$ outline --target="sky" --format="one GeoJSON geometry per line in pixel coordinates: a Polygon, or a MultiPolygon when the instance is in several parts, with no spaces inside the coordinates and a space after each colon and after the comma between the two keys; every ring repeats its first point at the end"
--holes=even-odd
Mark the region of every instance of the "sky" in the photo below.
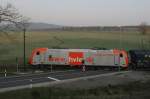
{"type": "Polygon", "coordinates": [[[0,4],[4,4],[8,2],[13,4],[19,11],[19,12],[25,16],[29,17],[33,22],[44,22],[52,24],[62,25],[69,26],[112,26],[117,25],[115,26],[132,25],[138,25],[143,22],[145,22],[150,25],[150,0],[0,0],[0,4]]]}

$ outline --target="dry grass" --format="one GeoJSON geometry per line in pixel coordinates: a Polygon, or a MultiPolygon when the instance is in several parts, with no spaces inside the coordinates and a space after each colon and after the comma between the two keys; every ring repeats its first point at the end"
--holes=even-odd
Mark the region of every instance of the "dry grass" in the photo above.
{"type": "Polygon", "coordinates": [[[105,87],[100,87],[89,89],[76,89],[74,90],[70,89],[66,89],[50,87],[45,87],[29,89],[20,90],[8,92],[2,93],[0,93],[0,99],[12,99],[13,96],[13,99],[149,99],[150,97],[149,93],[150,89],[149,81],[144,83],[138,82],[136,82],[125,85],[117,85],[113,86],[109,85],[105,87]]]}

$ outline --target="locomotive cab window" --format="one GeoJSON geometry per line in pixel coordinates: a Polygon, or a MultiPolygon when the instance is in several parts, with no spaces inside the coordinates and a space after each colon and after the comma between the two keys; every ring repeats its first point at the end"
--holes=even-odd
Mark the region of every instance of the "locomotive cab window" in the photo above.
{"type": "Polygon", "coordinates": [[[123,57],[123,55],[124,54],[120,53],[120,57],[123,57]]]}
{"type": "Polygon", "coordinates": [[[36,55],[40,55],[40,54],[39,50],[36,54],[36,55]]]}

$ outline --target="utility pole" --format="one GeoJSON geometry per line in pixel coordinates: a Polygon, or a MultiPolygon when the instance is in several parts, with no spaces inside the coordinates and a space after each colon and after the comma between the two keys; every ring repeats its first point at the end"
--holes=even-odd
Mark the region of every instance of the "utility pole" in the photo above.
{"type": "Polygon", "coordinates": [[[120,36],[120,43],[119,46],[120,44],[120,49],[122,49],[122,28],[123,27],[119,26],[119,30],[120,34],[119,32],[120,36]]]}
{"type": "Polygon", "coordinates": [[[24,42],[23,40],[24,45],[23,43],[24,47],[23,50],[23,56],[24,60],[23,58],[24,62],[23,60],[24,71],[26,71],[26,62],[25,64],[26,60],[26,44],[25,39],[26,35],[25,37],[26,29],[25,27],[23,30],[23,36],[24,42]]]}

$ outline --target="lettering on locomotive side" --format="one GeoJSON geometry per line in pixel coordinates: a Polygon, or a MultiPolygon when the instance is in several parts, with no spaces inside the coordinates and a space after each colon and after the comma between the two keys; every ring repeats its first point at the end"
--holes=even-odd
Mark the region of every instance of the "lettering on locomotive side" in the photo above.
{"type": "Polygon", "coordinates": [[[61,57],[53,57],[48,59],[50,60],[48,61],[55,62],[64,62],[65,60],[65,58],[61,57]]]}
{"type": "Polygon", "coordinates": [[[54,56],[56,57],[52,56],[54,57],[49,57],[48,61],[49,59],[49,62],[66,62],[67,60],[68,64],[73,65],[82,65],[84,60],[85,62],[87,62],[91,64],[93,64],[94,58],[92,57],[87,57],[84,59],[84,53],[82,52],[69,52],[68,58],[66,60],[65,57],[58,57],[54,56]]]}
{"type": "Polygon", "coordinates": [[[69,62],[71,63],[82,62],[83,58],[78,58],[80,57],[73,58],[69,57],[69,62]]]}
{"type": "Polygon", "coordinates": [[[70,65],[82,65],[83,57],[83,52],[69,52],[69,54],[68,61],[70,65]]]}

